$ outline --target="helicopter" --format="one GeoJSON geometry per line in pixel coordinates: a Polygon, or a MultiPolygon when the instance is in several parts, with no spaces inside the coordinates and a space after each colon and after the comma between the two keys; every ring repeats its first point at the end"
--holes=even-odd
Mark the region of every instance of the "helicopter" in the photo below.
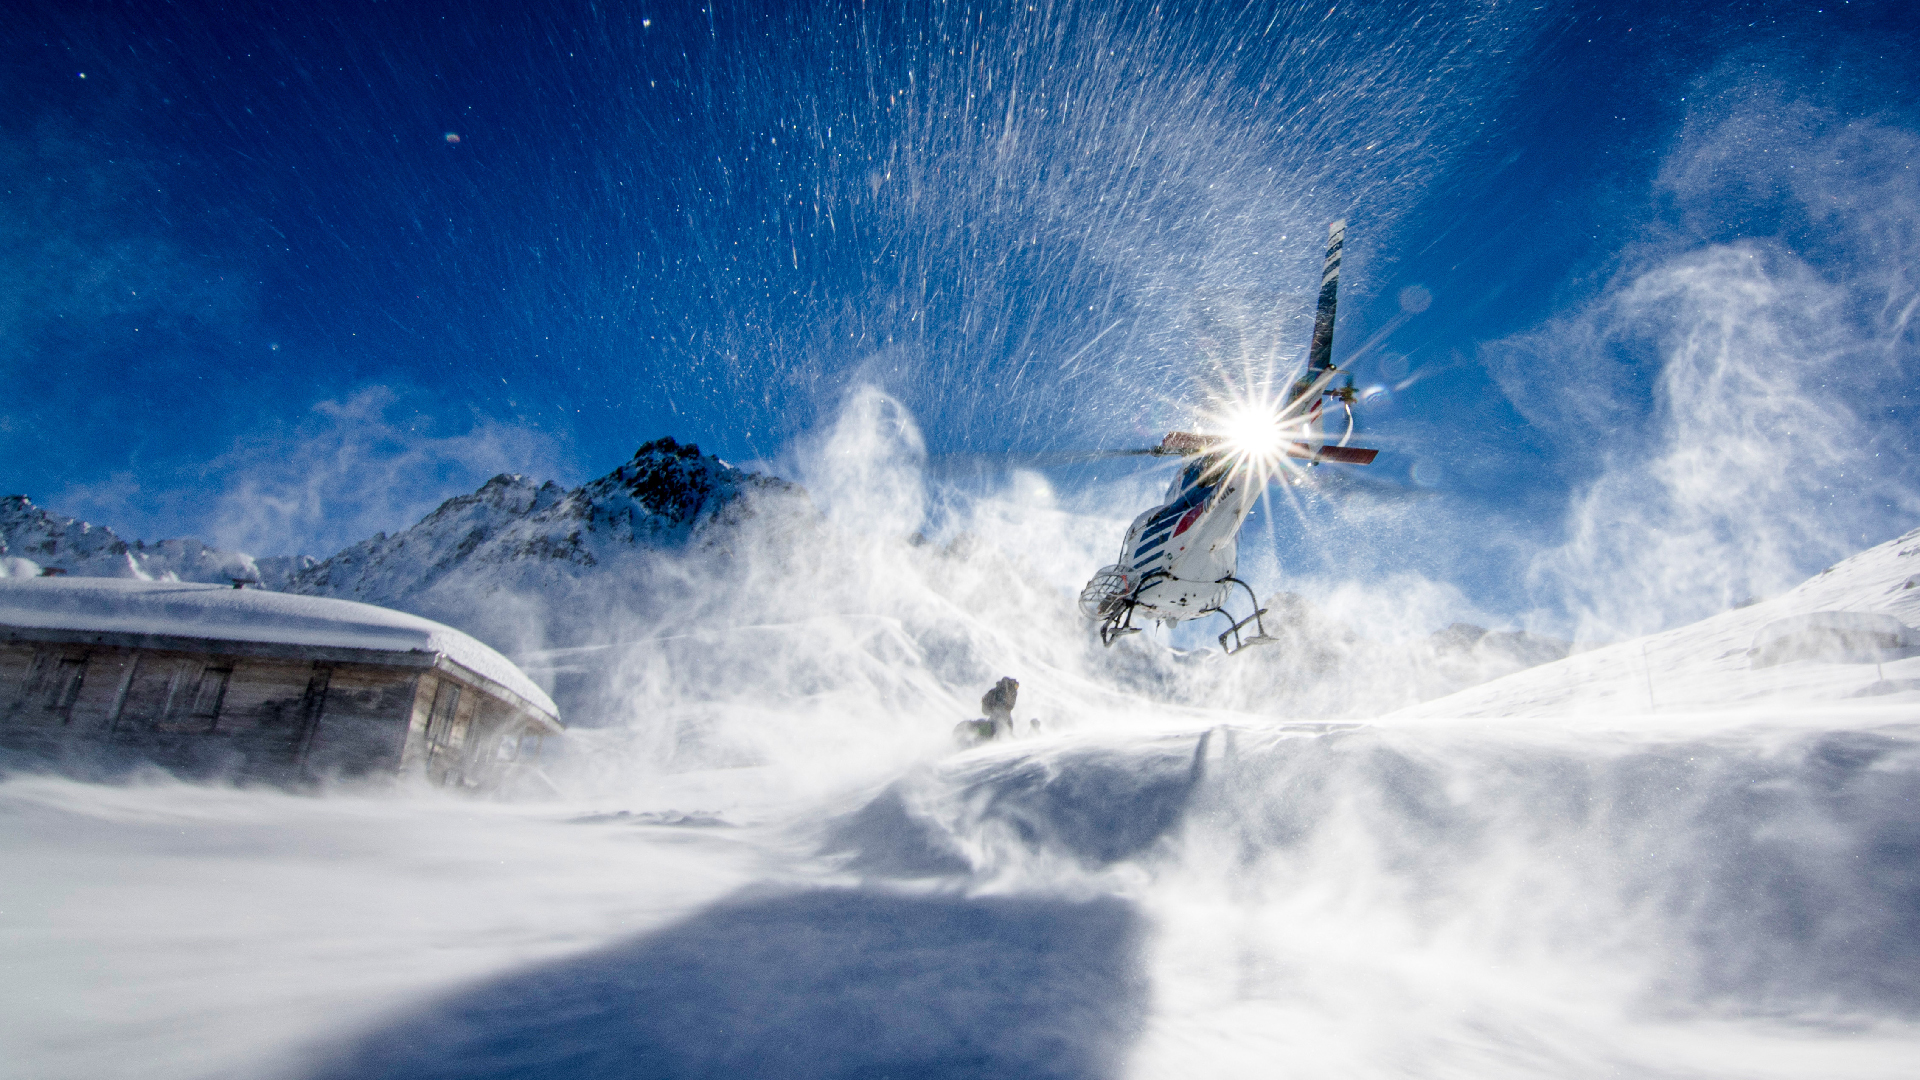
{"type": "Polygon", "coordinates": [[[1379,451],[1347,445],[1354,431],[1352,376],[1336,388],[1334,378],[1345,373],[1332,365],[1332,342],[1346,220],[1332,221],[1306,368],[1274,407],[1244,406],[1223,418],[1225,431],[1216,434],[1168,433],[1156,447],[1114,453],[1191,459],[1175,474],[1162,503],[1139,514],[1127,529],[1118,561],[1099,569],[1078,597],[1082,613],[1097,623],[1103,646],[1145,629],[1135,619],[1158,620],[1167,625],[1219,613],[1231,624],[1217,638],[1227,655],[1276,640],[1265,632],[1262,609],[1251,587],[1236,576],[1238,532],[1269,481],[1324,462],[1364,465],[1372,462],[1379,451]],[[1224,609],[1235,587],[1245,590],[1254,610],[1238,620],[1224,609]],[[1336,440],[1327,437],[1326,420],[1344,412],[1345,430],[1336,440]]]}

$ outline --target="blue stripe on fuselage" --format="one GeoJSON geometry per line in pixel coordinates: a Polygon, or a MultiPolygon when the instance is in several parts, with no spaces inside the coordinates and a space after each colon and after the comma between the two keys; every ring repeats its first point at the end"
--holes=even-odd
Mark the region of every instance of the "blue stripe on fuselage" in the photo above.
{"type": "Polygon", "coordinates": [[[1159,529],[1172,526],[1188,511],[1204,504],[1217,489],[1218,484],[1194,489],[1186,493],[1154,514],[1142,534],[1143,538],[1148,534],[1159,529]]]}
{"type": "Polygon", "coordinates": [[[1140,541],[1134,551],[1135,566],[1152,551],[1171,538],[1173,529],[1186,513],[1198,507],[1204,506],[1220,487],[1220,481],[1203,485],[1197,483],[1205,465],[1204,460],[1188,466],[1185,475],[1189,486],[1173,501],[1153,513],[1140,535],[1140,541]]]}

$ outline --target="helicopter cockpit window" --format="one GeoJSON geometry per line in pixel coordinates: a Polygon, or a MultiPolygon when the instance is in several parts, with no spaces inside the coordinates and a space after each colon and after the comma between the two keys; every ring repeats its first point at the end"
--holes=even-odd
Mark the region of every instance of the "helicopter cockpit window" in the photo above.
{"type": "Polygon", "coordinates": [[[1206,458],[1200,457],[1187,464],[1176,477],[1169,491],[1169,501],[1185,491],[1200,483],[1208,462],[1206,458]]]}

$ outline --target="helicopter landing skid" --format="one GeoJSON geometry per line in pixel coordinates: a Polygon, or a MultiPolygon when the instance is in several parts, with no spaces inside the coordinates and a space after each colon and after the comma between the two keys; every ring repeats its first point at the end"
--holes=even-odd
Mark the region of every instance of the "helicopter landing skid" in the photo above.
{"type": "Polygon", "coordinates": [[[1141,632],[1143,628],[1131,626],[1135,604],[1131,599],[1123,602],[1122,607],[1108,616],[1099,629],[1100,638],[1104,647],[1111,647],[1115,641],[1124,636],[1141,632]]]}
{"type": "Polygon", "coordinates": [[[1228,656],[1234,655],[1246,648],[1256,645],[1278,643],[1276,639],[1266,633],[1262,620],[1268,609],[1260,608],[1252,589],[1244,581],[1230,577],[1222,580],[1239,585],[1247,591],[1255,609],[1251,615],[1233,622],[1223,609],[1215,608],[1217,612],[1230,619],[1230,627],[1218,636],[1218,641],[1228,656]],[[1243,636],[1242,632],[1249,624],[1253,625],[1255,633],[1250,636],[1243,636]]]}
{"type": "Polygon", "coordinates": [[[1113,596],[1101,607],[1106,613],[1098,631],[1104,647],[1110,647],[1121,637],[1141,632],[1145,628],[1132,626],[1132,620],[1139,596],[1146,588],[1160,580],[1171,576],[1164,570],[1157,570],[1148,574],[1124,597],[1113,596]]]}

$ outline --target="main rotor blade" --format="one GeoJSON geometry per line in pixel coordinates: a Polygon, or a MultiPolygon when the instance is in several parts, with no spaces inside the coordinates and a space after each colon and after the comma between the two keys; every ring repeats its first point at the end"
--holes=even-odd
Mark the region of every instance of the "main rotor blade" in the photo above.
{"type": "Polygon", "coordinates": [[[1293,444],[1298,450],[1289,451],[1289,456],[1302,457],[1314,461],[1324,461],[1362,465],[1370,464],[1378,454],[1378,450],[1368,448],[1334,445],[1330,444],[1315,448],[1304,444],[1293,444]]]}

